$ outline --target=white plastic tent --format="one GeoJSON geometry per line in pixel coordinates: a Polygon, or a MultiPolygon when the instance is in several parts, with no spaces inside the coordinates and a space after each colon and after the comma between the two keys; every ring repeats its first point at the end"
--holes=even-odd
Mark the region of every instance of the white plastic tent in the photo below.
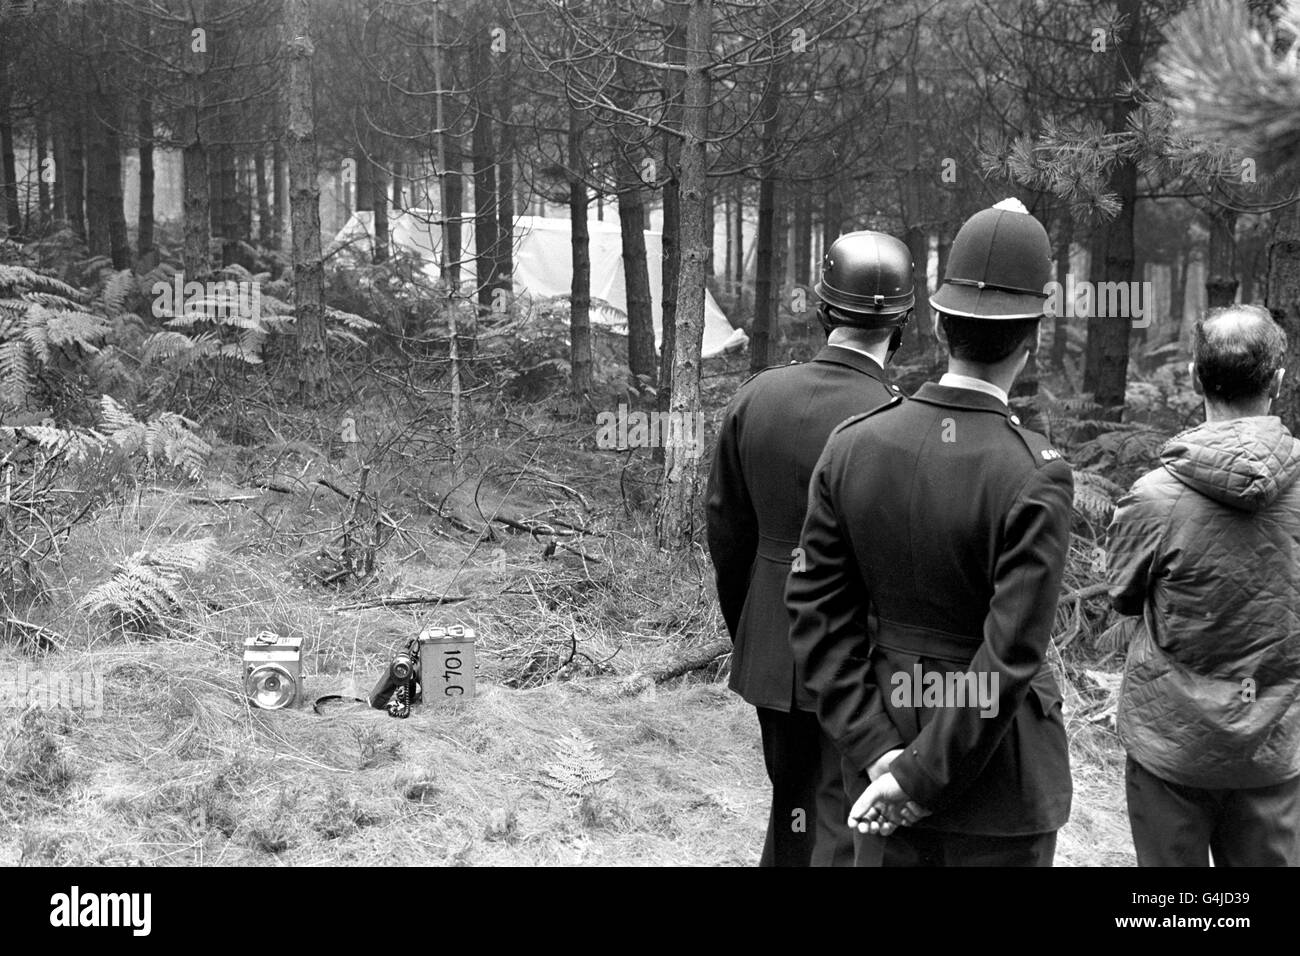
{"type": "MultiPolygon", "coordinates": [[[[569,295],[572,278],[571,225],[568,219],[525,216],[516,218],[513,286],[516,295],[546,298],[569,295]]],[[[594,302],[606,307],[592,309],[592,322],[626,334],[626,290],[621,248],[621,234],[617,222],[588,221],[591,264],[591,294],[594,302]]],[[[425,259],[428,274],[437,276],[441,238],[432,213],[419,211],[389,211],[390,244],[425,259]]],[[[702,354],[707,359],[747,343],[745,331],[733,328],[707,289],[702,354]]],[[[646,230],[645,235],[647,263],[652,295],[652,314],[657,342],[662,336],[662,233],[646,230]]],[[[336,244],[348,244],[373,239],[373,219],[370,211],[355,212],[334,239],[336,244]]],[[[472,222],[462,229],[466,260],[474,255],[472,222]]],[[[462,271],[472,273],[472,261],[462,271]]]]}

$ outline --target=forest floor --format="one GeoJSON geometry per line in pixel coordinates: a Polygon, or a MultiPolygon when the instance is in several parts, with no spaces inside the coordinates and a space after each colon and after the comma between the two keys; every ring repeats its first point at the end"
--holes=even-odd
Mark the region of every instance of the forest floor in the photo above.
{"type": "MultiPolygon", "coordinates": [[[[103,715],[0,711],[0,864],[562,864],[753,865],[764,839],[767,787],[754,712],[725,688],[726,657],[667,681],[660,672],[725,638],[704,550],[674,556],[655,549],[648,521],[654,474],[648,451],[604,451],[594,448],[594,413],[572,414],[554,401],[467,403],[464,457],[457,482],[447,477],[445,420],[361,395],[334,417],[243,407],[253,437],[221,445],[209,475],[196,486],[144,481],[128,499],[73,529],[28,618],[57,636],[58,649],[35,655],[10,646],[0,650],[0,668],[97,673],[103,678],[103,715]],[[267,712],[247,706],[239,685],[243,639],[267,629],[303,638],[307,696],[365,696],[394,649],[429,623],[470,625],[478,632],[478,695],[471,700],[429,703],[404,721],[348,702],[267,712]],[[131,553],[211,537],[213,557],[183,582],[185,600],[166,629],[149,637],[126,636],[76,603],[131,553]],[[363,469],[390,531],[367,580],[321,585],[338,565],[341,528],[364,540],[377,516],[354,495],[363,469]],[[465,598],[455,603],[363,606],[387,595],[431,599],[439,594],[465,598]],[[355,447],[337,440],[341,415],[353,416],[360,441],[355,447]]],[[[1133,865],[1124,806],[1122,752],[1106,724],[1068,713],[1075,782],[1074,811],[1058,843],[1058,865],[1133,865]]],[[[705,382],[713,420],[740,377],[738,364],[705,382]]]]}

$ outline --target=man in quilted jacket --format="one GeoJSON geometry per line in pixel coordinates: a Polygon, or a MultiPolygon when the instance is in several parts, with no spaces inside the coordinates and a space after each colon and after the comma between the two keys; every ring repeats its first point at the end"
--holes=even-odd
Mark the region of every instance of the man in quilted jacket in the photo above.
{"type": "Polygon", "coordinates": [[[1110,599],[1117,612],[1145,619],[1130,646],[1118,710],[1118,730],[1127,751],[1126,784],[1129,815],[1139,866],[1217,866],[1297,865],[1300,861],[1300,480],[1300,444],[1269,410],[1282,382],[1286,336],[1264,308],[1239,304],[1210,312],[1196,327],[1191,382],[1205,404],[1206,422],[1169,440],[1161,452],[1161,467],[1140,478],[1120,502],[1109,532],[1110,599]]]}

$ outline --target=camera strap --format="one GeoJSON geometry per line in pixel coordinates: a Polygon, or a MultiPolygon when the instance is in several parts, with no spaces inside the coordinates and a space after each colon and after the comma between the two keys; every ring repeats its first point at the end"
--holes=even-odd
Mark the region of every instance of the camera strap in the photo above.
{"type": "Polygon", "coordinates": [[[349,702],[354,702],[369,706],[369,702],[359,698],[342,695],[332,694],[334,695],[325,695],[317,698],[313,704],[313,710],[317,715],[324,716],[321,705],[326,703],[338,701],[349,702]]]}

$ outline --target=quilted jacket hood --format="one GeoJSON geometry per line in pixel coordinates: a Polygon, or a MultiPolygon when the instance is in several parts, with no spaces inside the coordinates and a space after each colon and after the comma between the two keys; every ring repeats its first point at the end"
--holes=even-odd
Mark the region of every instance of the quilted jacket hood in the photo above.
{"type": "Polygon", "coordinates": [[[1276,416],[1258,416],[1204,424],[1176,436],[1165,445],[1160,456],[1165,469],[1185,485],[1226,506],[1249,512],[1259,511],[1272,503],[1300,474],[1300,446],[1276,416]]]}

